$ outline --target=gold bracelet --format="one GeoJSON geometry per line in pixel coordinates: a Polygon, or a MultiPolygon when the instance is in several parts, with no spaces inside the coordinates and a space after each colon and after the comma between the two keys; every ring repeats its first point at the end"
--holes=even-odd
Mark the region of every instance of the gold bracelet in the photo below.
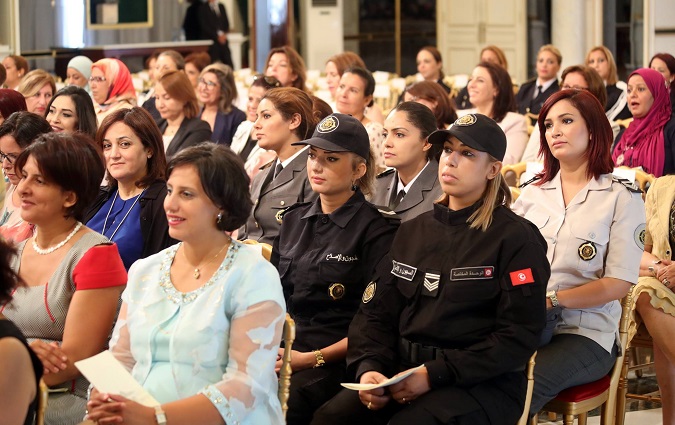
{"type": "Polygon", "coordinates": [[[316,349],[318,350],[314,350],[313,352],[316,358],[316,364],[312,367],[314,368],[321,367],[325,365],[325,361],[322,354],[320,350],[316,349]]]}

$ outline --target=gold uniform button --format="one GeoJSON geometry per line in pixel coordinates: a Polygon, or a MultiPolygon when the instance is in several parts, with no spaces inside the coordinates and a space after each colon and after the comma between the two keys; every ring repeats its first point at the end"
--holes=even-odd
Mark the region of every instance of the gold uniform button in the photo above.
{"type": "Polygon", "coordinates": [[[256,228],[259,228],[259,225],[256,221],[255,224],[256,228]]]}
{"type": "Polygon", "coordinates": [[[280,205],[283,206],[285,205],[285,201],[281,200],[283,201],[280,201],[280,205]]]}
{"type": "Polygon", "coordinates": [[[259,199],[256,199],[255,204],[256,205],[258,205],[259,201],[259,199]]]}
{"type": "Polygon", "coordinates": [[[338,300],[342,298],[344,296],[345,292],[345,287],[343,284],[339,283],[334,283],[329,287],[328,291],[330,296],[333,300],[338,300]]]}

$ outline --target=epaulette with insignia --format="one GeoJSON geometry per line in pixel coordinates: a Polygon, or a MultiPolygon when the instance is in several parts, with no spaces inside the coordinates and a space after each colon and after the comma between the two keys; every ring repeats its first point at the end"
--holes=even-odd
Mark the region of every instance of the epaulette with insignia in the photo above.
{"type": "Polygon", "coordinates": [[[536,181],[541,179],[541,177],[540,175],[536,175],[536,176],[525,182],[520,184],[518,187],[519,188],[523,188],[528,185],[536,181]]]}
{"type": "Polygon", "coordinates": [[[263,165],[258,169],[260,170],[264,170],[270,167],[275,163],[277,158],[274,158],[274,159],[267,163],[263,165]]]}
{"type": "Polygon", "coordinates": [[[379,212],[386,218],[396,220],[401,220],[401,217],[394,211],[386,207],[381,206],[377,206],[379,212]]]}
{"type": "Polygon", "coordinates": [[[630,181],[626,179],[620,178],[614,175],[612,175],[612,179],[613,181],[621,184],[627,188],[630,191],[634,193],[638,193],[642,194],[643,193],[641,189],[633,182],[630,181]]]}
{"type": "Polygon", "coordinates": [[[390,175],[396,171],[395,168],[391,168],[379,173],[376,177],[377,179],[390,175]]]}
{"type": "Polygon", "coordinates": [[[278,224],[282,224],[283,220],[283,216],[284,217],[286,213],[299,207],[308,205],[312,203],[313,202],[298,202],[288,207],[281,209],[277,210],[276,215],[275,213],[275,218],[278,224]]]}

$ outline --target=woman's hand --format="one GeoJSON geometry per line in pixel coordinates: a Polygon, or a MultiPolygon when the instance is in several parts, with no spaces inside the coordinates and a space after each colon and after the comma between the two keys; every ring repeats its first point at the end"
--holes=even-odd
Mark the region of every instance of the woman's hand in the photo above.
{"type": "MultiPolygon", "coordinates": [[[[388,403],[391,398],[386,392],[384,388],[378,388],[371,390],[359,390],[359,397],[362,403],[370,410],[378,410],[383,408],[388,403]]],[[[360,384],[377,384],[388,379],[387,377],[376,371],[370,371],[361,375],[360,384]]]]}
{"type": "Polygon", "coordinates": [[[43,365],[45,375],[51,373],[57,373],[67,368],[68,364],[68,358],[57,342],[47,343],[41,340],[36,340],[30,343],[30,346],[41,361],[43,365]]]}
{"type": "Polygon", "coordinates": [[[420,396],[430,391],[430,382],[427,369],[423,367],[413,373],[402,381],[389,387],[389,390],[393,399],[402,404],[408,403],[414,400],[420,396]]]}
{"type": "MultiPolygon", "coordinates": [[[[301,371],[302,370],[312,368],[316,363],[316,357],[313,352],[305,352],[305,353],[293,350],[291,352],[291,367],[293,372],[301,371]]],[[[281,368],[283,360],[284,348],[279,348],[277,359],[275,366],[275,370],[278,374],[281,368]]]]}
{"type": "Polygon", "coordinates": [[[656,271],[656,278],[662,282],[666,287],[672,291],[675,286],[675,264],[669,262],[668,264],[661,267],[656,271]]]}
{"type": "Polygon", "coordinates": [[[155,423],[155,412],[153,408],[144,406],[119,395],[113,395],[98,393],[93,395],[87,405],[89,412],[87,418],[101,425],[110,424],[123,423],[126,425],[139,425],[155,423]]]}

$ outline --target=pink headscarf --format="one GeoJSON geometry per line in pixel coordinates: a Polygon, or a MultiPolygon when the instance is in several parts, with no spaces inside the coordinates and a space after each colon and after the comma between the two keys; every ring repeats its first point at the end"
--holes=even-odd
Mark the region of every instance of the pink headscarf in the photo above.
{"type": "Polygon", "coordinates": [[[136,93],[133,84],[130,72],[124,63],[117,59],[105,58],[92,64],[92,69],[97,68],[103,73],[110,86],[108,96],[103,105],[110,105],[117,102],[125,100],[129,101],[132,105],[136,106],[136,93]]]}
{"type": "Polygon", "coordinates": [[[671,104],[668,90],[665,85],[663,76],[655,70],[644,68],[640,68],[632,73],[629,78],[636,74],[641,76],[644,80],[654,99],[654,102],[645,117],[634,119],[624,133],[615,148],[612,157],[617,166],[626,165],[633,167],[642,166],[645,171],[659,177],[663,175],[665,156],[665,145],[663,131],[664,127],[671,117],[671,104]],[[622,161],[616,161],[621,157],[622,161]]]}

